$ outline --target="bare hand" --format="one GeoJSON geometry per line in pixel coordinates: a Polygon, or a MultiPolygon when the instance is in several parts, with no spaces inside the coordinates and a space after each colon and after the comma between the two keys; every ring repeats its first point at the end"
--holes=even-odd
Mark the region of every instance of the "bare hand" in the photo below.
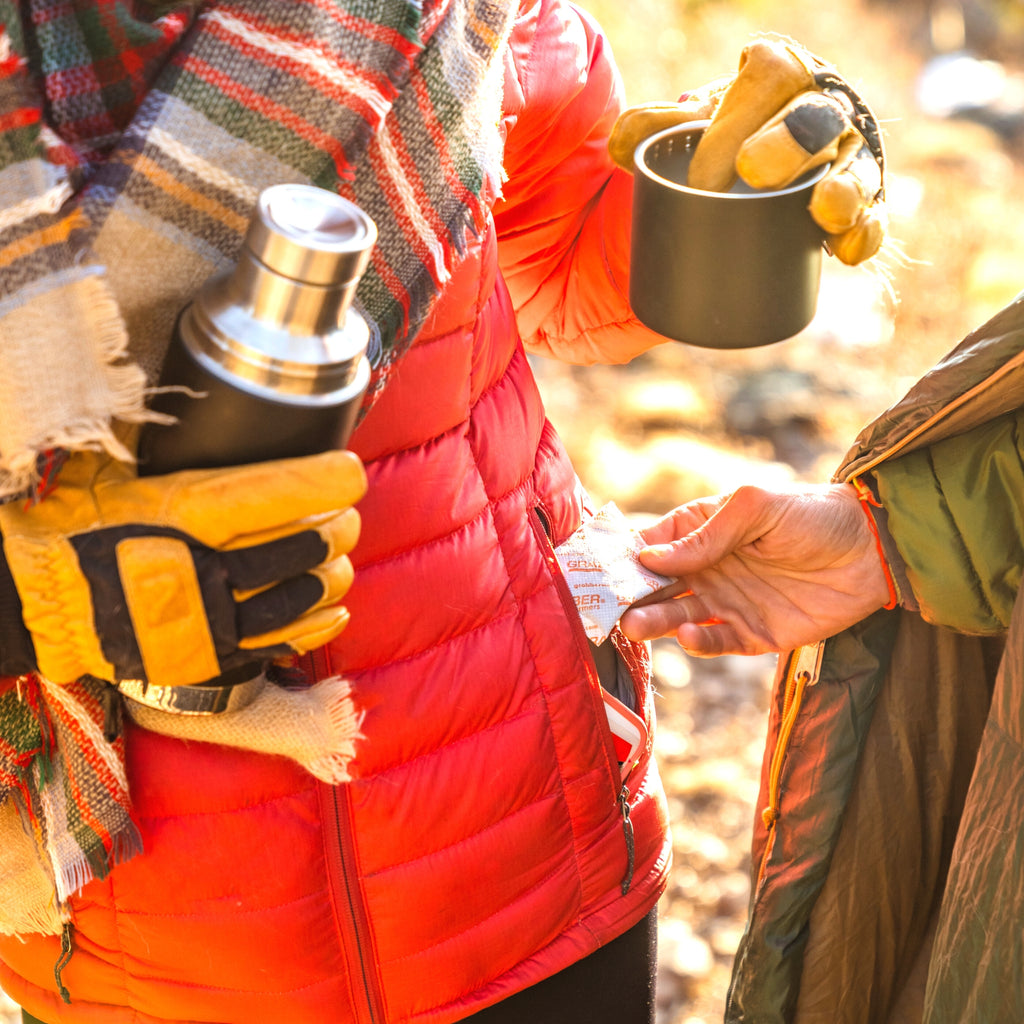
{"type": "Polygon", "coordinates": [[[649,546],[639,556],[644,565],[661,574],[680,578],[678,583],[643,599],[625,612],[620,624],[627,637],[640,640],[675,634],[680,645],[692,655],[705,657],[785,651],[835,635],[885,605],[889,597],[887,580],[871,529],[852,484],[836,484],[777,492],[744,486],[732,494],[682,505],[641,534],[649,546]]]}

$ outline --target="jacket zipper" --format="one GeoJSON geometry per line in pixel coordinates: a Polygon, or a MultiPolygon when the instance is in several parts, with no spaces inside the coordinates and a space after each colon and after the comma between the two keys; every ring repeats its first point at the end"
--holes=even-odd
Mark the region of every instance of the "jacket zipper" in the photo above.
{"type": "MultiPolygon", "coordinates": [[[[578,612],[567,583],[562,576],[554,553],[549,521],[542,508],[535,505],[531,517],[535,530],[542,545],[559,596],[573,632],[581,663],[586,666],[590,659],[585,642],[586,638],[578,612]]],[[[607,760],[614,786],[619,787],[617,801],[622,821],[622,826],[627,855],[627,869],[620,885],[622,895],[626,895],[631,885],[635,866],[635,838],[630,813],[628,777],[622,781],[610,735],[605,745],[607,760]]],[[[595,702],[600,699],[596,688],[592,685],[590,690],[595,702]]],[[[595,672],[592,681],[599,689],[600,683],[595,672]]],[[[604,716],[604,707],[595,708],[599,716],[604,716]]]]}
{"type": "Polygon", "coordinates": [[[759,868],[757,883],[759,887],[774,845],[776,823],[780,817],[781,781],[782,769],[794,726],[799,716],[806,687],[815,685],[819,678],[824,647],[824,642],[799,648],[793,655],[787,670],[779,732],[770,762],[768,786],[767,803],[761,814],[762,821],[769,835],[759,868]]]}
{"type": "MultiPolygon", "coordinates": [[[[343,949],[350,968],[353,1007],[357,1024],[382,1024],[385,1018],[367,911],[359,890],[354,841],[351,826],[351,799],[348,787],[319,783],[328,873],[332,886],[337,922],[343,949]]],[[[316,678],[324,678],[334,673],[330,657],[326,647],[311,653],[310,660],[316,678]]]]}
{"type": "Polygon", "coordinates": [[[73,955],[73,925],[69,922],[63,922],[61,930],[61,953],[54,967],[54,976],[59,994],[64,1004],[71,1004],[71,995],[62,978],[62,974],[68,965],[73,955]]]}
{"type": "Polygon", "coordinates": [[[635,840],[634,831],[630,815],[630,806],[629,802],[630,794],[628,785],[623,783],[619,796],[619,803],[620,811],[623,821],[623,829],[627,852],[627,870],[620,884],[620,891],[623,896],[627,894],[630,888],[634,872],[635,862],[635,840]]]}

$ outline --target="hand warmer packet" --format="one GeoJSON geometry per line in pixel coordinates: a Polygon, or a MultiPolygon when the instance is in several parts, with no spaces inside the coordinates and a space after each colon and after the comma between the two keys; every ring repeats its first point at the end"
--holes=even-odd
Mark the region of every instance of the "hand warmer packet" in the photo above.
{"type": "Polygon", "coordinates": [[[674,580],[649,571],[638,561],[638,554],[645,545],[638,532],[634,530],[614,503],[609,503],[583,524],[562,544],[555,549],[555,554],[579,612],[587,637],[598,646],[604,642],[626,609],[639,598],[670,584],[674,580]]]}

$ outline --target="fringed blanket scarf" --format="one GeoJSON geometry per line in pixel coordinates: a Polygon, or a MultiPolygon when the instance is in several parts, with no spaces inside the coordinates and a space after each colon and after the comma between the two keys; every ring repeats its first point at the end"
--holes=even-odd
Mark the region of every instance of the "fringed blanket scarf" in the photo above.
{"type": "Polygon", "coordinates": [[[295,180],[342,192],[374,218],[381,238],[357,299],[378,333],[377,386],[422,321],[466,234],[481,221],[500,160],[499,132],[502,63],[497,57],[515,6],[498,0],[271,0],[150,5],[128,0],[0,0],[0,496],[31,484],[40,451],[97,444],[116,447],[109,422],[143,418],[144,377],[155,378],[177,313],[209,275],[232,264],[257,194],[271,184],[295,180]]]}
{"type": "Polygon", "coordinates": [[[109,716],[104,695],[111,690],[80,682],[64,688],[50,687],[38,679],[0,680],[0,718],[4,729],[0,742],[0,790],[10,797],[0,809],[0,863],[6,872],[0,881],[0,933],[31,930],[51,932],[59,930],[59,905],[94,875],[105,875],[108,865],[126,858],[140,849],[139,835],[130,817],[128,791],[123,760],[123,740],[102,735],[105,721],[109,716]]]}
{"type": "MultiPolygon", "coordinates": [[[[61,451],[100,447],[126,458],[113,424],[144,421],[146,388],[156,380],[177,313],[206,278],[232,265],[258,193],[274,183],[301,182],[339,191],[376,221],[380,238],[356,301],[375,332],[373,398],[424,320],[468,235],[485,222],[487,207],[499,190],[502,51],[517,5],[499,0],[253,0],[163,3],[121,0],[0,0],[0,501],[38,486],[41,465],[61,451]]],[[[44,866],[60,898],[135,848],[118,746],[104,740],[98,692],[86,686],[62,693],[25,682],[0,694],[0,813],[15,803],[47,854],[44,866]],[[102,785],[81,786],[78,766],[108,765],[102,785]]],[[[5,923],[0,890],[0,930],[19,930],[5,923]]]]}

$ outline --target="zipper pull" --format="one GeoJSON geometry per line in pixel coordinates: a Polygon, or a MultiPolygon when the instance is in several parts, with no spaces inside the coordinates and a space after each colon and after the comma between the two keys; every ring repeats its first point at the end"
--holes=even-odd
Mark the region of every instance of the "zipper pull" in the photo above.
{"type": "Polygon", "coordinates": [[[623,820],[623,830],[625,838],[627,851],[627,871],[621,883],[621,894],[626,896],[631,885],[634,871],[635,846],[634,831],[630,816],[629,795],[628,785],[623,785],[618,798],[623,820]]]}
{"type": "Polygon", "coordinates": [[[780,815],[780,783],[782,767],[792,731],[801,709],[805,689],[816,685],[820,677],[825,641],[802,647],[794,651],[786,676],[779,733],[769,766],[768,805],[762,810],[761,817],[765,828],[769,831],[773,829],[780,815]]]}
{"type": "Polygon", "coordinates": [[[804,646],[797,650],[793,670],[793,676],[798,677],[806,673],[805,685],[813,686],[819,681],[825,645],[825,641],[820,641],[814,644],[804,646]]]}

